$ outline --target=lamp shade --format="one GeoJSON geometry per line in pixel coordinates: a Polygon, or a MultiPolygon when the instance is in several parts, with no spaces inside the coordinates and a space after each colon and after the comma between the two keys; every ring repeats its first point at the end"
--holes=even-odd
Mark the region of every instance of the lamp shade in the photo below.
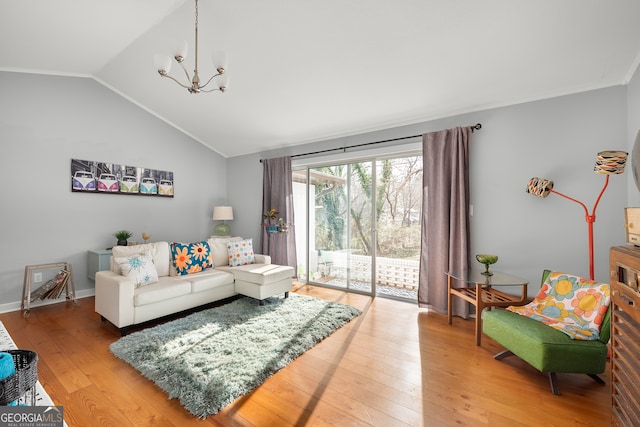
{"type": "Polygon", "coordinates": [[[231,206],[215,206],[213,212],[213,220],[233,220],[233,210],[231,206]]]}
{"type": "Polygon", "coordinates": [[[623,151],[604,151],[598,153],[594,169],[598,173],[607,175],[616,174],[623,174],[626,163],[628,153],[623,151]]]}
{"type": "Polygon", "coordinates": [[[535,177],[529,181],[527,187],[526,192],[535,196],[543,198],[547,197],[553,189],[554,182],[543,178],[535,177]]]}

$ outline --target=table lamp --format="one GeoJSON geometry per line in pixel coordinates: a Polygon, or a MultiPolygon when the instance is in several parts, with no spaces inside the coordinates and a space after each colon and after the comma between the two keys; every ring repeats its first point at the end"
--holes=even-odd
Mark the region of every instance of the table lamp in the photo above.
{"type": "Polygon", "coordinates": [[[215,206],[213,212],[213,221],[223,221],[214,227],[214,235],[219,236],[230,236],[230,227],[224,222],[227,220],[233,220],[233,210],[231,206],[215,206]]]}
{"type": "Polygon", "coordinates": [[[526,192],[541,198],[546,198],[551,192],[579,204],[583,207],[585,214],[585,218],[588,225],[589,249],[589,263],[590,279],[594,281],[593,224],[596,219],[596,212],[597,206],[604,192],[608,185],[610,175],[615,174],[623,174],[628,154],[629,153],[622,151],[605,151],[598,153],[594,169],[597,173],[606,175],[605,183],[597,198],[590,215],[587,208],[582,202],[574,199],[552,189],[554,185],[553,181],[537,177],[531,178],[527,187],[526,192]]]}

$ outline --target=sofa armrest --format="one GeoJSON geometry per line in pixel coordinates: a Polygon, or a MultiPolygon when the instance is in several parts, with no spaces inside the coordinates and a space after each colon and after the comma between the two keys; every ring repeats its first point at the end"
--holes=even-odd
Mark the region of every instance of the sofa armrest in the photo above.
{"type": "Polygon", "coordinates": [[[255,263],[258,264],[271,264],[271,258],[269,255],[255,254],[255,263]]]}
{"type": "Polygon", "coordinates": [[[134,298],[135,284],[133,280],[119,274],[109,271],[98,271],[95,276],[95,311],[119,328],[128,326],[134,324],[134,298]]]}

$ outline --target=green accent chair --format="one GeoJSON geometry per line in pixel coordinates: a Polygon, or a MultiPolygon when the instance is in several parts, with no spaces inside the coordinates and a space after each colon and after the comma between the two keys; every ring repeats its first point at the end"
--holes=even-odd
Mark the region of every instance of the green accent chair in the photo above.
{"type": "MultiPolygon", "coordinates": [[[[597,375],[605,372],[608,351],[607,346],[610,336],[610,307],[606,313],[601,327],[599,339],[591,341],[571,339],[568,335],[531,318],[507,310],[499,309],[484,312],[483,321],[483,332],[507,349],[493,356],[497,361],[514,354],[540,371],[548,374],[552,393],[559,396],[556,373],[579,373],[586,374],[599,383],[604,384],[603,380],[597,375]]],[[[545,270],[542,277],[542,284],[550,274],[550,270],[545,270]]]]}

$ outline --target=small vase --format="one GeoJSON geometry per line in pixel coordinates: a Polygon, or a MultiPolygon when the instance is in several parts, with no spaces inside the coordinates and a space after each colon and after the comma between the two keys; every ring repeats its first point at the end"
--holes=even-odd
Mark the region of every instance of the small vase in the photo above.
{"type": "Polygon", "coordinates": [[[485,267],[485,271],[480,274],[482,274],[486,276],[491,276],[494,274],[493,273],[489,271],[489,269],[490,265],[495,264],[498,260],[498,256],[496,255],[484,254],[477,254],[476,257],[477,261],[484,265],[485,267]]]}
{"type": "Polygon", "coordinates": [[[118,240],[117,243],[118,246],[126,246],[128,245],[128,241],[126,240],[118,240]]]}

